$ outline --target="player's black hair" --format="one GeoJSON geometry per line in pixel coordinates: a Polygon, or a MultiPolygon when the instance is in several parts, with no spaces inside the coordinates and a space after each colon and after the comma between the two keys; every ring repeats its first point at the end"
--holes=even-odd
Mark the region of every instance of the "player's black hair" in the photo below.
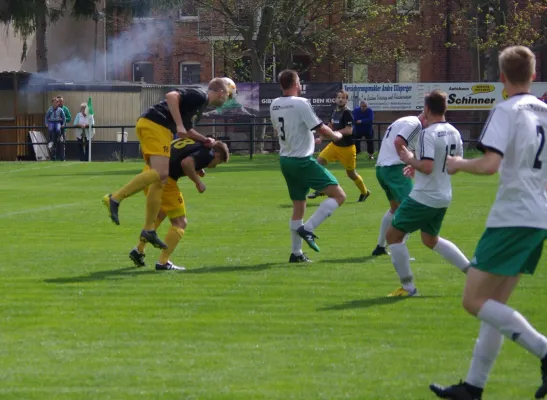
{"type": "Polygon", "coordinates": [[[278,80],[283,90],[287,90],[292,88],[294,85],[298,76],[297,72],[293,70],[283,70],[278,76],[278,80]]]}
{"type": "Polygon", "coordinates": [[[432,114],[441,116],[445,114],[447,109],[447,95],[445,92],[438,90],[434,90],[428,94],[425,98],[425,104],[429,109],[432,114]]]}

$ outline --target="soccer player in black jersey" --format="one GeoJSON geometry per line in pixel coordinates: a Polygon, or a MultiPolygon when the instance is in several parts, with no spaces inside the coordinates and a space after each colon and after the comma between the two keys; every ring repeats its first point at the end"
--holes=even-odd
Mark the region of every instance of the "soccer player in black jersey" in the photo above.
{"type": "MultiPolygon", "coordinates": [[[[155,223],[156,230],[167,216],[171,220],[171,225],[164,240],[167,248],[163,249],[156,265],[156,270],[184,270],[184,267],[178,267],[168,259],[183,236],[187,224],[185,202],[177,183],[180,178],[186,176],[194,182],[199,193],[203,193],[206,189],[205,184],[201,181],[200,176],[204,176],[204,168],[215,168],[218,164],[227,162],[229,158],[229,151],[227,145],[220,141],[216,141],[211,149],[192,139],[177,139],[170,145],[170,153],[169,172],[166,185],[163,189],[161,200],[161,207],[155,223]]],[[[141,237],[138,246],[131,251],[129,256],[136,266],[145,266],[144,257],[145,240],[141,237]]],[[[150,167],[146,165],[143,171],[147,171],[150,167]]]]}

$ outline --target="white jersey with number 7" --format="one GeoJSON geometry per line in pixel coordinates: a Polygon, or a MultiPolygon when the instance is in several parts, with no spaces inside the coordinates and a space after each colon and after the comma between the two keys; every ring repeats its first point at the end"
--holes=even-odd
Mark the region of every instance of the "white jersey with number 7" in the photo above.
{"type": "Polygon", "coordinates": [[[492,110],[479,139],[478,148],[483,151],[488,150],[500,154],[503,158],[500,169],[500,178],[499,187],[496,198],[486,223],[486,227],[526,227],[547,229],[547,150],[545,146],[547,130],[547,105],[533,96],[526,93],[514,96],[499,104],[492,110]]]}
{"type": "Polygon", "coordinates": [[[418,139],[415,150],[417,158],[421,160],[433,160],[433,170],[430,174],[426,174],[416,171],[415,176],[415,184],[409,196],[413,199],[427,206],[434,208],[445,208],[449,206],[452,196],[451,178],[446,169],[447,156],[463,156],[463,146],[461,136],[458,130],[453,126],[446,122],[438,122],[430,125],[422,131],[418,139]]]}
{"type": "Polygon", "coordinates": [[[313,155],[315,148],[315,142],[312,130],[320,127],[323,123],[316,114],[311,106],[308,99],[292,96],[284,96],[273,100],[270,106],[270,116],[272,124],[278,135],[280,147],[280,156],[285,157],[305,158],[313,155]]]}

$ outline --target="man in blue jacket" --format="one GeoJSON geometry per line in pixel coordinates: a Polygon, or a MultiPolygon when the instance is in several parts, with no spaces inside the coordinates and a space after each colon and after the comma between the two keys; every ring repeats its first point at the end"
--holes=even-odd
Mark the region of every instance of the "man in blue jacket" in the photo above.
{"type": "Polygon", "coordinates": [[[373,110],[369,108],[366,101],[362,100],[360,103],[360,107],[358,107],[353,110],[354,126],[354,135],[357,154],[361,153],[361,148],[360,143],[362,138],[365,137],[367,142],[367,152],[369,155],[369,159],[373,159],[374,150],[373,133],[373,127],[372,127],[374,116],[373,110]]]}

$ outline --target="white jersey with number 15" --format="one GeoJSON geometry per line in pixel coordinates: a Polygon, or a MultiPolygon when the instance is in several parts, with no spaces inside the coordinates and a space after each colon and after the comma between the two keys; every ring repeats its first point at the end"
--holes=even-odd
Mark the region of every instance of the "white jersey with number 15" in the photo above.
{"type": "Polygon", "coordinates": [[[270,113],[271,121],[278,135],[280,147],[280,156],[287,157],[303,158],[313,155],[315,148],[315,142],[312,130],[319,128],[323,123],[318,117],[311,106],[308,99],[292,96],[283,96],[272,101],[270,108],[270,113]]]}

